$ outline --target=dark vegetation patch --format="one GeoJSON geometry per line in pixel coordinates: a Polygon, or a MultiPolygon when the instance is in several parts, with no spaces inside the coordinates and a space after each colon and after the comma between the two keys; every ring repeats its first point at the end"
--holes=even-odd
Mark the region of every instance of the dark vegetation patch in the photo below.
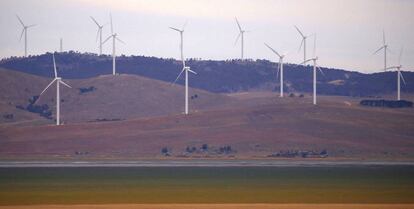
{"type": "Polygon", "coordinates": [[[364,106],[375,107],[379,107],[396,108],[408,108],[413,107],[413,102],[404,100],[366,100],[362,100],[360,103],[360,105],[364,106]]]}
{"type": "Polygon", "coordinates": [[[287,150],[275,152],[267,156],[267,157],[282,158],[324,158],[328,157],[328,151],[325,149],[321,151],[309,150],[287,150]]]}
{"type": "MultiPolygon", "coordinates": [[[[186,146],[184,150],[176,155],[176,157],[204,157],[223,156],[233,156],[233,154],[237,153],[237,151],[229,145],[210,146],[207,144],[203,144],[199,146],[186,146]]],[[[165,156],[172,156],[172,153],[173,154],[171,149],[164,146],[161,150],[161,154],[165,156]]]]}
{"type": "Polygon", "coordinates": [[[26,110],[27,111],[38,114],[43,117],[47,118],[48,119],[52,119],[52,111],[50,110],[48,105],[46,104],[39,105],[35,104],[39,97],[40,96],[34,96],[28,100],[29,104],[25,106],[19,105],[14,106],[18,109],[26,110]]]}
{"type": "Polygon", "coordinates": [[[110,119],[106,118],[100,118],[90,121],[87,122],[104,122],[117,121],[121,121],[125,119],[117,118],[108,118],[110,119]]]}
{"type": "Polygon", "coordinates": [[[93,86],[89,86],[91,87],[79,88],[79,94],[85,94],[86,93],[96,91],[94,90],[98,89],[93,86]]]}
{"type": "Polygon", "coordinates": [[[3,118],[7,120],[13,120],[14,118],[14,114],[10,113],[5,113],[7,114],[3,114],[3,118]]]}

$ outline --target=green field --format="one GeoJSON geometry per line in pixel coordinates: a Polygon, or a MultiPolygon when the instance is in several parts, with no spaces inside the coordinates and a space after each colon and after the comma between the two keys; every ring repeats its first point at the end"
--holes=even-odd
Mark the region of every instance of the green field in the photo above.
{"type": "Polygon", "coordinates": [[[414,203],[414,166],[369,166],[329,167],[324,167],[80,167],[24,168],[0,168],[0,205],[57,204],[88,204],[131,203],[414,203]]]}

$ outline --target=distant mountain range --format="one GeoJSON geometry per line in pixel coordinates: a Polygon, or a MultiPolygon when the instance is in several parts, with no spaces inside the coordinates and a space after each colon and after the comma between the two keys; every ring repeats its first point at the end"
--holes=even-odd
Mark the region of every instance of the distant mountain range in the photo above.
{"type": "MultiPolygon", "coordinates": [[[[246,91],[279,91],[279,81],[276,77],[277,63],[266,60],[232,60],[220,61],[191,59],[186,62],[199,75],[191,75],[189,86],[217,93],[226,93],[246,91]]],[[[373,96],[392,93],[396,91],[396,72],[384,72],[368,74],[338,69],[323,68],[324,75],[318,72],[318,93],[328,95],[359,96],[373,96]]],[[[56,60],[60,76],[67,79],[89,78],[112,73],[112,58],[107,55],[99,55],[88,53],[65,52],[56,54],[56,60]]],[[[181,62],[177,60],[152,57],[136,56],[118,56],[117,61],[117,72],[121,74],[133,74],[168,82],[173,82],[181,70],[181,62]]],[[[52,55],[49,53],[25,58],[13,57],[0,60],[0,67],[45,77],[52,77],[53,70],[52,55]]],[[[312,92],[312,66],[305,66],[293,64],[284,64],[284,70],[285,86],[286,92],[312,92]]],[[[414,72],[403,72],[407,85],[402,84],[402,93],[414,93],[414,72]]],[[[185,81],[181,79],[177,82],[182,85],[185,81]]]]}

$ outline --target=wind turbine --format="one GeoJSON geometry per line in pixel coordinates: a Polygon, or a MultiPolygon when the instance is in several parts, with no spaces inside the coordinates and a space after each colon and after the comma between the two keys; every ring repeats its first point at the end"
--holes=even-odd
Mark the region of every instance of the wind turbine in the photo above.
{"type": "Polygon", "coordinates": [[[183,26],[181,30],[176,28],[170,27],[170,29],[174,30],[180,33],[180,46],[181,58],[183,66],[182,70],[177,77],[173,83],[174,84],[180,77],[183,72],[185,72],[185,115],[187,115],[189,114],[189,110],[188,97],[189,99],[188,92],[188,87],[189,81],[188,76],[188,72],[190,72],[194,74],[198,74],[197,73],[191,70],[189,66],[186,66],[184,57],[183,52],[183,35],[185,27],[187,22],[183,25],[183,26]]]}
{"type": "Polygon", "coordinates": [[[236,45],[240,37],[241,37],[241,59],[244,59],[244,33],[249,31],[247,31],[242,29],[242,28],[237,18],[235,18],[239,31],[239,33],[236,39],[235,44],[236,45]]]}
{"type": "Polygon", "coordinates": [[[25,25],[21,19],[17,14],[16,16],[17,18],[21,24],[23,28],[21,34],[19,41],[20,40],[21,40],[23,36],[24,33],[24,36],[25,52],[24,56],[27,57],[27,29],[31,28],[32,27],[36,26],[36,24],[29,25],[25,25]]]}
{"type": "Polygon", "coordinates": [[[279,57],[279,61],[277,73],[277,78],[279,74],[279,70],[280,72],[280,97],[283,97],[284,90],[283,87],[283,60],[286,55],[287,54],[283,54],[281,55],[275,50],[265,43],[264,43],[267,48],[268,48],[279,57]]]}
{"type": "Polygon", "coordinates": [[[99,55],[103,54],[102,53],[102,30],[104,26],[105,25],[100,25],[96,20],[96,19],[91,16],[90,17],[97,26],[98,28],[96,39],[97,42],[99,36],[99,55]]]}
{"type": "Polygon", "coordinates": [[[126,43],[122,41],[122,40],[117,37],[118,36],[116,32],[115,34],[113,31],[112,16],[110,15],[111,34],[102,44],[104,44],[111,38],[112,38],[113,46],[112,58],[113,62],[113,67],[112,74],[115,75],[116,75],[116,59],[115,61],[116,53],[116,41],[118,41],[124,44],[126,43]]]}
{"type": "Polygon", "coordinates": [[[308,59],[301,63],[302,64],[307,63],[305,62],[313,61],[313,104],[316,105],[317,103],[316,99],[317,95],[316,91],[317,73],[317,68],[323,75],[323,72],[320,67],[319,67],[317,63],[318,57],[319,56],[315,56],[316,46],[316,36],[315,34],[314,41],[314,49],[313,54],[314,52],[313,58],[308,59]]]}
{"type": "MultiPolygon", "coordinates": [[[[69,88],[73,88],[67,84],[64,82],[63,82],[61,77],[58,77],[57,72],[55,58],[54,54],[53,53],[53,57],[54,73],[55,77],[53,81],[47,85],[45,89],[43,90],[39,96],[40,97],[56,80],[56,117],[56,125],[60,125],[60,84],[62,84],[67,87],[69,88]]],[[[36,103],[38,101],[37,99],[36,103]]]]}
{"type": "Polygon", "coordinates": [[[398,64],[399,65],[395,66],[387,67],[386,70],[396,69],[397,75],[397,99],[400,100],[401,100],[400,93],[401,83],[400,79],[401,81],[401,78],[405,85],[406,84],[405,80],[401,72],[402,65],[400,64],[401,60],[401,58],[403,50],[402,47],[400,52],[398,64]]]}
{"type": "Polygon", "coordinates": [[[383,45],[377,50],[372,54],[374,54],[378,53],[380,50],[384,49],[384,72],[387,68],[387,50],[389,50],[388,47],[388,43],[387,45],[385,37],[385,33],[383,30],[383,45]]]}
{"type": "Polygon", "coordinates": [[[304,56],[304,60],[303,64],[306,64],[307,63],[306,54],[306,39],[313,35],[314,34],[310,35],[303,35],[305,34],[300,31],[302,30],[299,30],[299,29],[296,25],[294,26],[302,38],[301,44],[299,48],[299,51],[302,47],[303,44],[304,56]]]}
{"type": "Polygon", "coordinates": [[[185,66],[185,62],[183,52],[183,40],[184,30],[187,24],[187,20],[182,27],[182,29],[181,30],[173,27],[168,27],[171,29],[176,31],[180,33],[180,51],[181,55],[180,53],[181,57],[179,58],[181,58],[183,65],[183,69],[185,66]]]}

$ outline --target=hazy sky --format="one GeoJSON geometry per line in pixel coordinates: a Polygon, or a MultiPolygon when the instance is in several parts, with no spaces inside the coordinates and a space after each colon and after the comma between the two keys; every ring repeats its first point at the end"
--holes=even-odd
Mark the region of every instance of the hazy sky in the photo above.
{"type": "MultiPolygon", "coordinates": [[[[292,63],[301,63],[304,52],[298,52],[301,38],[292,25],[297,25],[306,34],[317,33],[317,47],[316,52],[320,59],[319,64],[328,67],[343,68],[365,72],[380,72],[383,65],[383,52],[377,55],[371,54],[382,45],[382,32],[384,28],[391,53],[388,60],[389,64],[397,64],[399,51],[404,46],[402,61],[405,70],[414,69],[414,1],[408,0],[233,0],[0,0],[0,57],[21,56],[24,52],[24,41],[18,41],[22,28],[16,17],[17,13],[26,24],[38,24],[28,31],[28,50],[30,54],[39,54],[59,49],[59,39],[63,38],[64,50],[73,50],[83,52],[98,52],[98,44],[95,40],[97,27],[88,16],[93,16],[102,24],[109,22],[109,13],[112,13],[115,31],[126,44],[117,44],[117,54],[154,56],[179,58],[179,34],[169,29],[168,26],[181,27],[187,19],[184,45],[185,57],[220,60],[240,58],[240,44],[234,45],[238,32],[235,17],[237,16],[242,26],[251,32],[245,34],[245,58],[278,60],[262,43],[266,42],[280,52],[290,51],[285,61],[292,63]]],[[[309,56],[313,55],[313,40],[309,39],[307,47],[309,56]]],[[[110,54],[112,46],[109,42],[103,48],[104,53],[110,54]]],[[[108,37],[110,29],[108,25],[104,27],[104,38],[108,37]]]]}

